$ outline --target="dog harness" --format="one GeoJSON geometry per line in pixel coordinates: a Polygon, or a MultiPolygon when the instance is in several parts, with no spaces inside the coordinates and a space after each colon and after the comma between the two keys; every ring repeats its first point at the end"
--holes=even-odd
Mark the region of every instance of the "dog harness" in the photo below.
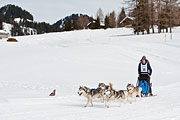
{"type": "Polygon", "coordinates": [[[95,92],[99,94],[102,90],[103,89],[99,88],[97,89],[90,89],[90,91],[95,92]]]}

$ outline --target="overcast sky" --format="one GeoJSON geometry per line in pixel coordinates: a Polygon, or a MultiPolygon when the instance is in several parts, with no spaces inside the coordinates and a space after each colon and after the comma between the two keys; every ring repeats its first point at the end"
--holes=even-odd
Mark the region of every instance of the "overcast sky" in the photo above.
{"type": "Polygon", "coordinates": [[[113,11],[114,9],[116,13],[118,13],[120,12],[122,7],[123,7],[123,0],[0,0],[0,7],[1,7],[8,4],[12,4],[17,5],[28,11],[34,16],[34,20],[39,22],[43,22],[43,21],[51,23],[51,24],[56,22],[58,20],[72,14],[73,13],[79,13],[86,14],[90,16],[95,16],[97,12],[98,8],[102,8],[104,14],[108,14],[106,13],[113,11]]]}

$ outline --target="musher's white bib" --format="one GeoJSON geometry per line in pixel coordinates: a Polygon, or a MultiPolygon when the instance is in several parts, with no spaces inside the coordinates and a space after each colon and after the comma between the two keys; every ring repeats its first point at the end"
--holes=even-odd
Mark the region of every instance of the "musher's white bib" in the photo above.
{"type": "Polygon", "coordinates": [[[147,62],[144,66],[141,62],[141,72],[146,73],[148,72],[147,66],[147,62]]]}

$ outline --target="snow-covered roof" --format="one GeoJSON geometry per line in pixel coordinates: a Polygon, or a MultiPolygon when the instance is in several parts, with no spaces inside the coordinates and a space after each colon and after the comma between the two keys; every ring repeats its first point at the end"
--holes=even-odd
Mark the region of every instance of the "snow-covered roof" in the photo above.
{"type": "Polygon", "coordinates": [[[22,18],[16,18],[13,20],[17,23],[20,23],[21,19],[22,18]]]}
{"type": "Polygon", "coordinates": [[[100,24],[101,26],[105,26],[104,21],[101,21],[100,24]]]}
{"type": "Polygon", "coordinates": [[[127,16],[119,23],[121,24],[122,23],[128,18],[132,20],[135,18],[127,16]]]}
{"type": "MultiPolygon", "coordinates": [[[[100,26],[105,26],[104,22],[102,21],[100,21],[100,26]]],[[[90,22],[86,25],[89,26],[92,22],[90,22]]],[[[97,23],[95,22],[97,21],[93,20],[93,23],[97,23]]]]}
{"type": "MultiPolygon", "coordinates": [[[[92,22],[90,22],[86,25],[89,26],[92,22]]],[[[93,23],[97,22],[94,20],[93,20],[93,23]]]]}
{"type": "Polygon", "coordinates": [[[9,33],[4,30],[0,30],[0,34],[4,34],[8,35],[9,33]]]}
{"type": "MultiPolygon", "coordinates": [[[[14,21],[17,23],[21,23],[19,22],[25,20],[22,18],[23,19],[19,18],[14,18],[14,21]]],[[[32,20],[26,19],[28,22],[34,22],[32,20]]]]}

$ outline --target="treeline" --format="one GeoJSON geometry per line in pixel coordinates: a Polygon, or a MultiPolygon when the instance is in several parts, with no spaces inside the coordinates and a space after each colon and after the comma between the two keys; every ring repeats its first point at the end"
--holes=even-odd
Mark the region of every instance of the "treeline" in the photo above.
{"type": "Polygon", "coordinates": [[[130,16],[134,17],[133,24],[134,31],[136,34],[143,33],[143,35],[146,31],[147,34],[150,34],[150,29],[152,29],[152,33],[156,32],[155,31],[154,28],[155,30],[154,26],[157,26],[158,30],[158,33],[165,32],[169,32],[168,29],[169,27],[170,32],[172,31],[172,27],[180,25],[180,9],[179,5],[178,0],[126,0],[126,1],[129,6],[128,8],[130,16]]]}
{"type": "Polygon", "coordinates": [[[178,3],[178,0],[124,0],[125,2],[128,6],[127,8],[122,8],[120,13],[116,14],[115,10],[105,15],[104,14],[101,8],[99,8],[97,12],[95,17],[89,17],[88,15],[78,14],[73,14],[62,19],[51,25],[49,23],[41,22],[41,23],[33,21],[33,16],[28,12],[17,6],[11,5],[7,5],[1,8],[0,11],[0,29],[2,29],[2,22],[6,22],[12,24],[13,26],[12,31],[12,35],[27,35],[36,33],[39,34],[53,32],[69,31],[73,30],[88,29],[101,29],[101,28],[105,29],[109,28],[126,27],[130,27],[134,29],[134,33],[137,34],[143,34],[148,33],[146,34],[155,33],[155,32],[156,27],[158,29],[158,33],[165,32],[170,32],[172,31],[172,27],[176,26],[180,26],[180,3],[178,3]],[[15,18],[20,18],[19,22],[14,21],[15,18]],[[33,30],[29,31],[30,30],[26,28],[33,28],[33,30]]]}
{"type": "Polygon", "coordinates": [[[49,24],[44,22],[39,23],[35,22],[31,22],[25,21],[21,22],[21,20],[19,23],[13,22],[12,24],[13,26],[11,31],[11,35],[14,36],[18,36],[29,35],[40,34],[54,32],[60,32],[61,30],[60,28],[49,24]]]}
{"type": "Polygon", "coordinates": [[[58,21],[54,24],[52,25],[54,25],[61,28],[61,31],[69,31],[73,30],[88,29],[98,29],[105,28],[103,29],[119,27],[124,27],[117,22],[123,20],[126,16],[124,8],[123,8],[121,12],[118,16],[118,21],[117,20],[115,11],[113,11],[105,16],[105,18],[103,12],[101,8],[99,8],[95,17],[89,17],[88,15],[78,14],[73,14],[69,16],[65,17],[65,18],[58,21]]]}
{"type": "Polygon", "coordinates": [[[61,31],[67,31],[76,30],[85,29],[91,18],[87,15],[79,14],[72,14],[72,15],[65,17],[65,18],[58,21],[54,24],[53,25],[60,27],[61,31]]]}
{"type": "Polygon", "coordinates": [[[14,21],[15,22],[11,23],[13,26],[11,31],[11,35],[14,36],[30,35],[39,34],[54,32],[59,32],[62,30],[59,27],[48,24],[50,23],[42,22],[30,22],[26,20],[23,20],[18,23],[14,21]],[[29,29],[32,29],[30,32],[29,29]]]}
{"type": "MultiPolygon", "coordinates": [[[[123,7],[120,13],[119,12],[118,17],[115,12],[116,11],[113,11],[109,13],[104,16],[103,12],[101,8],[99,8],[96,15],[96,19],[93,21],[95,21],[93,25],[91,26],[95,26],[95,29],[102,28],[106,29],[109,28],[125,27],[127,25],[132,23],[128,22],[131,20],[127,20],[122,23],[120,23],[121,21],[127,17],[125,11],[125,10],[123,7]]],[[[89,27],[90,29],[94,27],[89,27]]],[[[91,19],[91,23],[93,23],[92,21],[91,19]]]]}
{"type": "Polygon", "coordinates": [[[21,18],[22,20],[22,18],[26,20],[28,20],[26,19],[33,21],[33,17],[28,11],[24,10],[20,7],[13,5],[9,4],[7,5],[6,5],[1,8],[0,7],[0,12],[3,16],[3,18],[4,22],[11,23],[13,22],[15,18],[21,18]]]}
{"type": "Polygon", "coordinates": [[[134,29],[134,33],[137,34],[141,34],[139,33],[146,34],[155,33],[155,29],[157,28],[158,33],[165,32],[172,32],[172,27],[179,26],[180,26],[180,2],[177,0],[125,0],[125,3],[129,6],[126,8],[122,8],[120,14],[116,15],[115,11],[113,11],[104,16],[103,12],[101,8],[99,8],[97,12],[96,18],[95,21],[92,17],[91,22],[93,27],[90,26],[89,29],[93,28],[97,29],[101,28],[105,28],[126,27],[131,27],[134,29]],[[127,13],[124,12],[126,11],[127,13]]]}
{"type": "Polygon", "coordinates": [[[49,33],[50,32],[55,32],[59,31],[60,33],[61,29],[60,28],[49,24],[50,23],[42,22],[30,22],[26,20],[22,21],[21,20],[18,24],[20,25],[18,26],[23,26],[36,29],[37,30],[37,34],[49,33]]]}
{"type": "Polygon", "coordinates": [[[45,22],[34,22],[34,18],[33,17],[28,11],[24,10],[20,7],[13,5],[10,4],[5,6],[1,8],[0,9],[0,29],[4,29],[3,28],[2,22],[5,22],[13,25],[11,32],[11,35],[14,36],[31,35],[36,34],[40,34],[52,32],[59,32],[62,30],[58,27],[45,22]],[[16,21],[17,17],[19,20],[20,21],[16,21]]]}

